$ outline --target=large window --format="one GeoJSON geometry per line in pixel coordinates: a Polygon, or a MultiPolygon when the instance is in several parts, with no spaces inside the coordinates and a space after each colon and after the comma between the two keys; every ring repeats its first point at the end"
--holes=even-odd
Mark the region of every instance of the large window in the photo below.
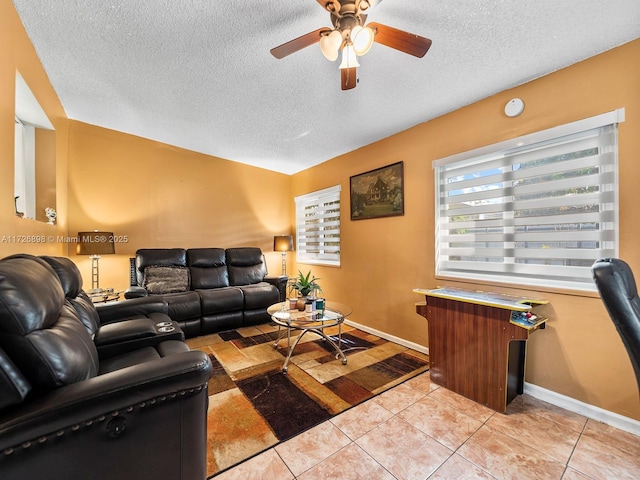
{"type": "Polygon", "coordinates": [[[618,243],[617,154],[617,124],[624,120],[624,109],[433,162],[436,186],[436,275],[459,278],[553,287],[593,290],[590,267],[597,258],[617,256],[618,243]]]}
{"type": "Polygon", "coordinates": [[[297,261],[301,263],[329,265],[336,266],[340,265],[340,196],[341,186],[337,186],[295,197],[296,213],[296,223],[297,261]]]}

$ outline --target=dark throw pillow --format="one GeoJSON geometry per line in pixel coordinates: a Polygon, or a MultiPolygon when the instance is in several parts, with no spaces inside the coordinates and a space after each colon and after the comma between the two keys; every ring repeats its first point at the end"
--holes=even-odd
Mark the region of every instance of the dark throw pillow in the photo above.
{"type": "Polygon", "coordinates": [[[182,292],[189,290],[189,271],[187,267],[175,266],[149,266],[144,269],[144,274],[143,287],[151,294],[164,294],[182,292]]]}

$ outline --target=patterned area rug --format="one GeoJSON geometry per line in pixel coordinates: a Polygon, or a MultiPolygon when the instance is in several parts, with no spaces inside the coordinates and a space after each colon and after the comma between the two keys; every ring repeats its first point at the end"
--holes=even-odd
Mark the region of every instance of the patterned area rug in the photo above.
{"type": "MultiPolygon", "coordinates": [[[[323,421],[428,369],[428,356],[343,324],[341,346],[348,359],[347,365],[336,359],[334,349],[314,333],[307,333],[296,347],[286,375],[281,372],[288,349],[286,336],[274,349],[274,342],[279,336],[278,326],[266,324],[188,340],[189,347],[207,352],[215,368],[209,384],[208,442],[207,473],[212,476],[316,425],[323,421]]],[[[324,330],[328,335],[337,340],[337,328],[324,330]]]]}

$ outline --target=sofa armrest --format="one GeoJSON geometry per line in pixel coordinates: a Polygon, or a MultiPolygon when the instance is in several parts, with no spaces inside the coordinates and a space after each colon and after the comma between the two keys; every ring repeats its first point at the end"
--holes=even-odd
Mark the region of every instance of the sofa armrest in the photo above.
{"type": "Polygon", "coordinates": [[[156,326],[152,319],[146,317],[141,318],[136,318],[119,322],[115,322],[101,326],[96,333],[94,339],[95,345],[99,348],[105,345],[110,345],[115,343],[126,342],[156,336],[157,334],[156,326]]]}
{"type": "Polygon", "coordinates": [[[104,324],[116,322],[139,316],[146,316],[152,313],[160,313],[167,314],[168,310],[168,303],[160,296],[151,296],[131,299],[120,302],[105,303],[96,305],[96,309],[100,318],[101,324],[104,324]]]}
{"type": "Polygon", "coordinates": [[[149,295],[147,290],[144,287],[140,286],[130,286],[129,288],[125,290],[124,295],[125,299],[131,299],[145,297],[149,295]]]}
{"type": "Polygon", "coordinates": [[[96,333],[94,340],[100,360],[119,355],[146,347],[156,347],[170,340],[177,340],[184,343],[184,333],[178,324],[170,320],[168,316],[161,314],[150,314],[150,316],[106,324],[101,326],[96,333]]]}
{"type": "Polygon", "coordinates": [[[287,297],[287,293],[286,289],[289,277],[285,275],[278,276],[265,276],[264,281],[273,285],[278,289],[280,301],[285,301],[287,297]]]}
{"type": "MultiPolygon", "coordinates": [[[[189,351],[132,366],[57,389],[36,398],[24,405],[10,410],[0,418],[0,451],[20,449],[22,445],[50,442],[55,444],[55,437],[68,434],[66,442],[70,442],[78,430],[100,430],[103,435],[110,419],[120,416],[135,415],[137,410],[156,408],[161,415],[160,403],[186,399],[189,395],[196,395],[203,391],[207,395],[207,382],[211,375],[211,362],[203,351],[189,351]]],[[[144,437],[143,432],[133,431],[129,435],[139,434],[141,441],[144,437]]],[[[206,412],[201,420],[206,424],[206,412]]],[[[106,436],[112,436],[113,432],[106,431],[106,436]]],[[[136,429],[134,421],[131,430],[136,429]]],[[[162,418],[158,418],[158,422],[163,423],[162,418]]]]}

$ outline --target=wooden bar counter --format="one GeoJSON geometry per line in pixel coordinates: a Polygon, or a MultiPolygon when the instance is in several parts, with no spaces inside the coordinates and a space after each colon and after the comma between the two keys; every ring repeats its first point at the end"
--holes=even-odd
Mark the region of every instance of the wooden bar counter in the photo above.
{"type": "Polygon", "coordinates": [[[415,293],[426,295],[426,302],[416,304],[416,312],[427,319],[428,325],[430,368],[431,381],[499,412],[504,412],[508,404],[519,394],[523,394],[526,341],[534,330],[545,328],[546,319],[535,314],[532,307],[548,303],[547,301],[522,298],[492,293],[450,288],[446,287],[431,290],[415,289],[415,293]]]}

